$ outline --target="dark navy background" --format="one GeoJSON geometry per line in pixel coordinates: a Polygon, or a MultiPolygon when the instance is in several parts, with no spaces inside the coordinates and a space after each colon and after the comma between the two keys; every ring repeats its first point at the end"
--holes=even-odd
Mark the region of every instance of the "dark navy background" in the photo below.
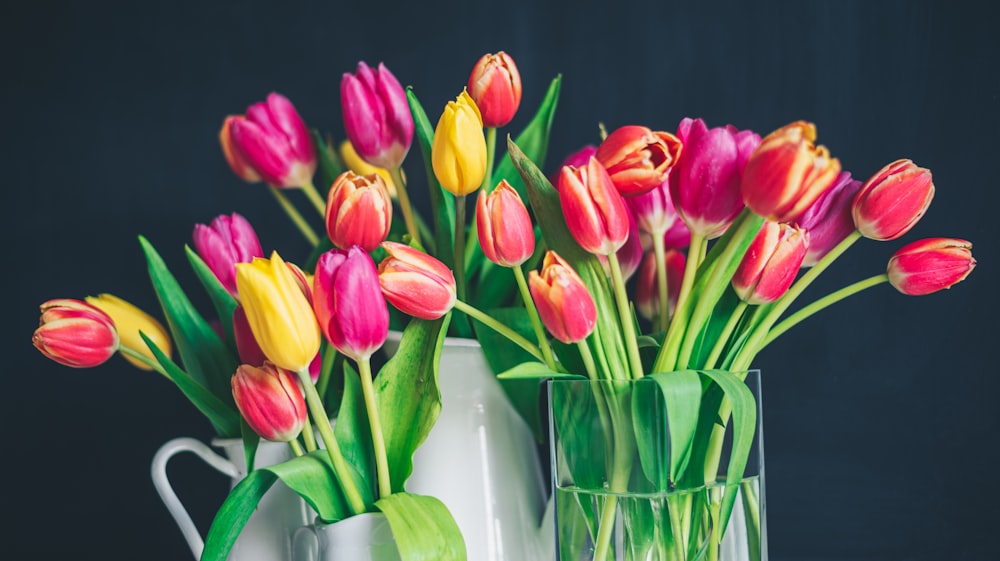
{"type": "MultiPolygon", "coordinates": [[[[132,369],[119,358],[92,371],[66,369],[41,357],[28,343],[43,300],[111,292],[158,313],[136,236],[150,238],[201,305],[205,303],[182,255],[194,224],[237,210],[255,224],[266,250],[278,249],[291,261],[305,258],[305,244],[262,187],[243,184],[229,172],[215,139],[221,119],[276,90],[290,97],[308,122],[343,139],[338,101],[340,76],[361,60],[387,63],[402,83],[412,85],[433,119],[460,90],[479,55],[504,49],[516,59],[524,80],[523,106],[513,128],[521,129],[556,73],[564,77],[547,170],[563,155],[596,138],[598,121],[611,128],[636,123],[672,131],[683,116],[701,116],[711,125],[731,124],[765,133],[798,118],[816,122],[821,141],[860,179],[901,156],[933,170],[938,194],[925,219],[905,238],[890,243],[861,242],[829,270],[810,293],[815,296],[878,272],[901,243],[935,235],[972,239],[980,267],[954,290],[918,299],[903,297],[886,285],[854,297],[791,331],[759,357],[765,395],[767,518],[771,558],[779,561],[1000,559],[996,538],[998,436],[996,344],[998,211],[996,133],[1000,124],[997,13],[985,3],[905,2],[601,3],[385,3],[381,2],[233,2],[7,3],[0,17],[3,247],[5,254],[2,388],[0,398],[3,431],[0,538],[7,558],[187,559],[186,545],[154,492],[147,470],[157,446],[176,435],[211,439],[211,428],[174,388],[157,375],[132,369]]],[[[170,466],[182,496],[204,529],[226,494],[226,480],[190,457],[178,457],[170,466]]],[[[424,171],[415,156],[406,163],[417,192],[424,171]]],[[[291,195],[308,217],[312,212],[297,192],[291,195]]]]}

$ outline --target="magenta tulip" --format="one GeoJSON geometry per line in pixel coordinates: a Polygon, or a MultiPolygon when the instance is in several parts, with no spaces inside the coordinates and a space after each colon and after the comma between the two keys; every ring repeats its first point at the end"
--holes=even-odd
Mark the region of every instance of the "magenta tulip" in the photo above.
{"type": "Polygon", "coordinates": [[[243,417],[252,430],[265,440],[280,442],[287,442],[296,438],[302,430],[307,419],[307,409],[303,395],[295,376],[291,373],[268,362],[259,367],[244,364],[239,366],[231,381],[232,394],[237,407],[243,417]]]}
{"type": "Polygon", "coordinates": [[[258,257],[263,257],[263,252],[257,236],[251,224],[242,216],[234,212],[231,216],[221,215],[212,220],[209,225],[196,224],[193,233],[193,244],[196,251],[226,290],[235,297],[238,297],[235,277],[236,263],[247,263],[258,257]]]}
{"type": "Polygon", "coordinates": [[[785,294],[797,275],[809,244],[809,233],[795,226],[767,221],[751,243],[744,256],[732,280],[732,285],[740,299],[751,305],[765,304],[775,301],[785,294]]]}
{"type": "Polygon", "coordinates": [[[810,267],[815,264],[855,230],[854,220],[852,214],[852,205],[855,197],[862,185],[862,181],[852,180],[850,172],[842,172],[832,186],[819,197],[806,211],[799,220],[799,226],[809,232],[809,248],[803,261],[802,267],[810,267]]]}
{"type": "Polygon", "coordinates": [[[916,166],[911,160],[900,159],[885,166],[865,182],[854,200],[853,207],[853,221],[859,232],[867,238],[883,241],[897,239],[909,231],[925,213],[931,202],[935,191],[930,171],[916,166]]]}
{"type": "Polygon", "coordinates": [[[317,319],[326,338],[338,351],[358,361],[366,360],[381,347],[387,337],[389,322],[388,309],[380,288],[377,270],[370,256],[360,248],[355,246],[347,250],[331,250],[321,255],[317,263],[313,283],[313,305],[317,319]]]}
{"type": "Polygon", "coordinates": [[[965,279],[977,264],[971,253],[972,244],[966,240],[945,238],[931,238],[916,241],[905,246],[896,252],[889,261],[887,271],[890,283],[903,294],[914,296],[926,295],[940,290],[947,289],[965,279]]]}
{"type": "Polygon", "coordinates": [[[618,250],[625,242],[629,233],[628,211],[622,198],[616,189],[604,167],[595,157],[591,157],[585,167],[576,168],[563,167],[560,172],[558,183],[559,196],[567,226],[572,235],[583,249],[593,254],[608,255],[618,250]]]}
{"type": "Polygon", "coordinates": [[[381,168],[390,169],[399,167],[405,158],[411,145],[414,131],[414,124],[404,90],[393,74],[381,62],[376,70],[372,70],[365,62],[360,61],[355,74],[345,73],[342,78],[340,90],[345,133],[359,156],[368,163],[381,168]]]}
{"type": "Polygon", "coordinates": [[[75,368],[88,368],[102,364],[119,350],[119,336],[112,320],[108,315],[96,307],[79,300],[69,299],[54,299],[45,302],[40,307],[41,314],[38,327],[32,336],[32,343],[43,355],[58,363],[75,368]]]}
{"type": "Polygon", "coordinates": [[[317,165],[316,150],[308,129],[290,101],[280,94],[270,93],[265,101],[247,107],[246,116],[235,116],[226,120],[229,124],[228,137],[242,161],[249,165],[263,181],[280,188],[300,187],[310,184],[317,165]]]}

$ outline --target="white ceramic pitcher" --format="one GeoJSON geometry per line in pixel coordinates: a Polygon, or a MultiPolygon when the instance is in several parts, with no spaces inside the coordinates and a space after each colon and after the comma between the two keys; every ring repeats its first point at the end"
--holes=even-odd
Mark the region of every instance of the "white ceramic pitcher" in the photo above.
{"type": "MultiPolygon", "coordinates": [[[[291,559],[292,535],[299,529],[308,524],[314,514],[304,501],[279,480],[263,497],[238,538],[227,558],[231,561],[278,561],[291,559]]],[[[163,502],[177,523],[196,560],[200,559],[204,546],[204,540],[171,486],[166,470],[167,464],[174,455],[184,452],[192,452],[214,469],[230,478],[230,489],[247,475],[243,444],[240,439],[215,439],[211,445],[221,449],[224,455],[219,454],[197,439],[182,437],[166,442],[154,456],[151,468],[153,483],[163,502]]],[[[257,451],[255,462],[258,467],[280,463],[293,457],[287,443],[261,441],[257,451]]]]}

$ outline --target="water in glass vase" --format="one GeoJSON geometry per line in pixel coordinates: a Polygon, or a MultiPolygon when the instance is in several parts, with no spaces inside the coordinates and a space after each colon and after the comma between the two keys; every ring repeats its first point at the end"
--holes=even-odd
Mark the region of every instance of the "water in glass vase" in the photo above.
{"type": "Polygon", "coordinates": [[[611,493],[573,487],[556,488],[558,561],[766,561],[766,546],[761,544],[761,530],[760,477],[754,476],[742,480],[730,519],[720,539],[718,532],[719,512],[725,487],[723,482],[697,488],[648,493],[611,493]]]}

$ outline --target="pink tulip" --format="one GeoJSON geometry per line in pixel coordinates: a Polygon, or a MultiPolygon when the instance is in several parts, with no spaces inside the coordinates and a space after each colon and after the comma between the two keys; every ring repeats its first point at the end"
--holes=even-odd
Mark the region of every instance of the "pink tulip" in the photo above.
{"type": "Polygon", "coordinates": [[[628,211],[621,196],[615,188],[606,170],[595,157],[591,157],[586,166],[578,168],[565,167],[561,169],[558,184],[559,196],[568,229],[582,248],[590,253],[608,255],[618,250],[625,242],[629,233],[628,211]]]}
{"type": "MultiPolygon", "coordinates": [[[[635,273],[638,269],[643,256],[643,250],[641,236],[642,235],[632,212],[628,210],[629,234],[626,241],[616,253],[619,263],[624,281],[628,281],[635,273]]],[[[601,263],[607,275],[611,275],[609,260],[608,256],[598,254],[597,257],[601,263]]]]}
{"type": "Polygon", "coordinates": [[[677,134],[684,147],[670,178],[670,194],[680,216],[691,231],[709,239],[715,239],[724,233],[743,209],[744,205],[740,187],[744,169],[751,154],[760,143],[760,136],[749,130],[739,130],[731,125],[709,129],[703,120],[686,118],[679,123],[677,134]]]}
{"type": "Polygon", "coordinates": [[[767,221],[758,233],[747,250],[732,280],[732,285],[740,299],[751,305],[765,304],[776,301],[788,290],[797,275],[809,244],[809,233],[795,226],[767,221]]]}
{"type": "Polygon", "coordinates": [[[223,286],[236,298],[238,295],[235,277],[236,263],[249,263],[256,257],[263,257],[263,252],[257,236],[251,224],[243,217],[236,212],[229,216],[221,215],[212,220],[211,225],[196,224],[193,233],[193,243],[196,251],[223,286]]]}
{"type": "MultiPolygon", "coordinates": [[[[270,93],[265,102],[255,103],[247,108],[246,116],[233,116],[227,119],[229,127],[228,133],[232,149],[239,156],[229,161],[237,174],[246,179],[232,162],[241,161],[250,166],[263,181],[280,188],[299,187],[310,184],[317,165],[316,151],[308,129],[290,101],[280,94],[270,93]]],[[[225,151],[226,141],[223,145],[225,151]]]]}
{"type": "MultiPolygon", "coordinates": [[[[252,366],[261,366],[268,360],[254,336],[247,320],[246,314],[240,304],[234,309],[233,318],[233,328],[236,347],[240,362],[252,366]]],[[[314,383],[318,381],[322,365],[322,355],[318,352],[308,367],[311,379],[314,383]]]]}
{"type": "Polygon", "coordinates": [[[87,368],[102,364],[119,350],[119,337],[113,322],[109,316],[99,309],[83,301],[71,299],[54,299],[45,302],[40,307],[41,314],[38,327],[32,336],[32,344],[44,355],[57,363],[76,368],[87,368]]]}
{"type": "Polygon", "coordinates": [[[662,236],[673,227],[679,218],[669,190],[669,180],[643,194],[626,198],[625,201],[637,223],[639,230],[651,236],[662,236]]]}
{"type": "Polygon", "coordinates": [[[268,362],[259,367],[244,364],[239,366],[230,381],[234,400],[239,411],[250,427],[263,439],[278,442],[287,442],[296,438],[302,430],[307,419],[306,405],[302,392],[294,375],[268,362]]]}
{"type": "Polygon", "coordinates": [[[576,168],[585,166],[591,157],[596,155],[598,148],[593,145],[589,144],[584,146],[575,152],[568,155],[561,164],[560,168],[564,166],[570,166],[576,168]]]}
{"type": "Polygon", "coordinates": [[[888,264],[887,270],[890,284],[903,294],[914,296],[926,295],[952,286],[965,279],[977,264],[971,253],[972,244],[966,240],[945,238],[931,238],[916,241],[903,247],[894,254],[888,264]]]}
{"type": "Polygon", "coordinates": [[[506,52],[501,51],[495,54],[485,54],[477,62],[468,80],[467,90],[479,109],[484,126],[495,128],[504,126],[512,120],[519,107],[522,91],[520,74],[512,58],[506,52]]]}
{"type": "Polygon", "coordinates": [[[359,156],[368,163],[381,168],[390,169],[399,167],[405,158],[411,145],[414,132],[414,124],[404,90],[392,73],[381,62],[376,70],[372,70],[365,62],[360,61],[355,74],[344,73],[341,83],[341,101],[345,133],[359,156]]]}
{"type": "Polygon", "coordinates": [[[524,204],[517,192],[506,180],[502,181],[488,196],[484,191],[480,191],[477,202],[476,220],[479,243],[486,257],[491,261],[505,267],[513,267],[520,266],[533,254],[535,246],[534,231],[530,217],[524,204]]]}
{"type": "Polygon", "coordinates": [[[456,300],[456,283],[453,273],[443,263],[427,254],[403,244],[386,241],[381,245],[390,255],[379,264],[378,275],[383,295],[395,307],[404,313],[418,318],[432,320],[442,317],[453,308],[456,300]]]}
{"type": "Polygon", "coordinates": [[[744,203],[755,213],[769,220],[782,223],[797,222],[810,206],[833,184],[840,172],[840,162],[835,158],[830,158],[828,150],[822,146],[815,146],[816,132],[815,124],[799,121],[785,126],[769,134],[751,155],[744,171],[741,187],[744,203]]]}
{"type": "Polygon", "coordinates": [[[358,175],[349,170],[339,175],[334,181],[328,193],[326,212],[326,225],[328,236],[336,247],[343,249],[356,245],[368,252],[373,251],[388,236],[392,220],[392,203],[387,186],[381,176],[375,173],[364,176],[358,175]]]}
{"type": "Polygon", "coordinates": [[[807,209],[800,219],[799,226],[809,232],[809,248],[803,261],[802,267],[811,267],[856,229],[852,215],[852,203],[863,182],[852,179],[850,173],[845,171],[840,174],[832,186],[820,196],[812,206],[807,209]]]}
{"type": "Polygon", "coordinates": [[[642,126],[630,125],[621,127],[612,132],[599,146],[596,154],[597,158],[607,170],[615,186],[622,196],[635,196],[646,192],[660,185],[665,181],[670,170],[676,163],[681,151],[681,140],[668,132],[654,131],[642,126]]]}
{"type": "Polygon", "coordinates": [[[321,255],[317,263],[313,283],[313,308],[323,333],[327,339],[338,351],[358,361],[366,360],[381,347],[387,337],[389,322],[388,308],[380,290],[377,270],[371,257],[361,248],[355,246],[347,250],[331,250],[321,255]]]}
{"type": "Polygon", "coordinates": [[[931,202],[935,191],[930,171],[916,166],[911,160],[900,159],[885,166],[865,182],[854,200],[853,209],[853,221],[859,232],[867,238],[883,241],[896,239],[908,232],[925,213],[931,202]]]}
{"type": "Polygon", "coordinates": [[[219,133],[219,141],[225,157],[233,172],[240,178],[249,183],[256,183],[262,180],[252,166],[235,146],[234,146],[230,132],[232,123],[236,120],[245,118],[241,115],[230,115],[225,118],[219,133]]]}
{"type": "Polygon", "coordinates": [[[664,243],[666,248],[685,249],[690,245],[691,234],[683,220],[677,220],[674,224],[664,235],[664,243]]]}
{"type": "Polygon", "coordinates": [[[533,270],[529,274],[529,288],[543,324],[555,338],[567,344],[583,340],[592,332],[596,324],[596,307],[592,297],[581,279],[572,267],[553,251],[549,251],[545,255],[541,274],[533,270]]]}
{"type": "MultiPolygon", "coordinates": [[[[654,320],[660,313],[661,309],[660,305],[658,280],[655,256],[653,253],[647,253],[644,257],[638,271],[636,287],[636,307],[640,315],[648,320],[654,320]]],[[[684,253],[675,249],[668,249],[665,254],[668,302],[668,315],[672,315],[675,309],[682,282],[686,260],[684,253]]]]}

